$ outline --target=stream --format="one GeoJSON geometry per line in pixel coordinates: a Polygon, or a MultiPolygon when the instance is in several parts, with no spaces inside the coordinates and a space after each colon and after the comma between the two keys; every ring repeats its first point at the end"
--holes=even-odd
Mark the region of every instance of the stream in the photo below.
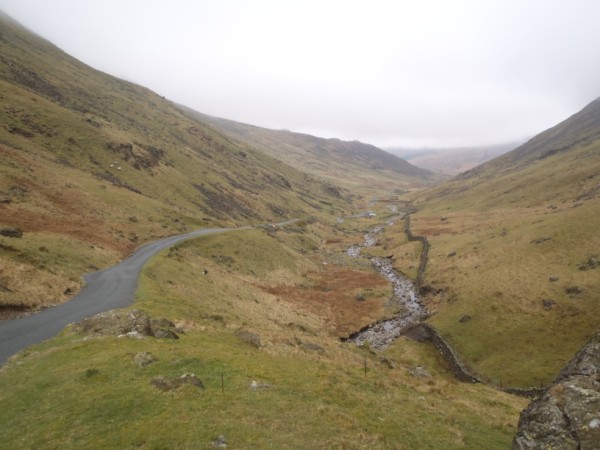
{"type": "MultiPolygon", "coordinates": [[[[351,335],[347,340],[359,345],[364,345],[367,341],[371,347],[378,350],[383,350],[408,329],[417,324],[428,315],[420,300],[412,280],[394,270],[391,258],[373,257],[369,259],[377,272],[391,282],[393,287],[393,295],[388,305],[398,308],[400,312],[395,317],[372,324],[351,335]]],[[[350,246],[345,253],[354,258],[359,258],[363,248],[375,246],[378,241],[378,236],[386,227],[381,225],[371,229],[364,237],[364,244],[350,246]]],[[[387,221],[387,226],[393,225],[394,221],[401,219],[405,216],[397,216],[387,221]]]]}

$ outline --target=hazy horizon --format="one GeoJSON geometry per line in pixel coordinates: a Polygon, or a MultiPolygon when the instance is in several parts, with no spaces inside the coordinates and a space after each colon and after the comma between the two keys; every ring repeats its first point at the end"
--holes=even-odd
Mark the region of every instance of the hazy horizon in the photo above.
{"type": "Polygon", "coordinates": [[[595,23],[600,14],[600,3],[589,0],[472,1],[370,2],[345,1],[286,3],[271,1],[126,1],[81,2],[74,0],[0,0],[0,9],[31,30],[92,67],[142,85],[171,100],[210,115],[273,129],[285,129],[324,137],[365,142],[383,148],[439,148],[478,147],[522,141],[566,119],[599,96],[600,62],[600,31],[595,23]]]}

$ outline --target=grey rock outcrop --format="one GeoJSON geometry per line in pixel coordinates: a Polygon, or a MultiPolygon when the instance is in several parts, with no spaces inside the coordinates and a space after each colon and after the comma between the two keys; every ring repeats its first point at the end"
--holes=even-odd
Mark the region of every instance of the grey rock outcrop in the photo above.
{"type": "Polygon", "coordinates": [[[550,386],[522,412],[519,422],[518,431],[513,441],[513,450],[536,449],[600,449],[600,331],[598,331],[561,372],[552,385],[550,386]]]}
{"type": "Polygon", "coordinates": [[[159,319],[151,318],[146,312],[135,309],[130,311],[112,310],[84,319],[75,325],[74,330],[81,334],[104,335],[125,336],[136,338],[151,337],[177,339],[180,337],[175,333],[175,325],[165,319],[159,319]]]}

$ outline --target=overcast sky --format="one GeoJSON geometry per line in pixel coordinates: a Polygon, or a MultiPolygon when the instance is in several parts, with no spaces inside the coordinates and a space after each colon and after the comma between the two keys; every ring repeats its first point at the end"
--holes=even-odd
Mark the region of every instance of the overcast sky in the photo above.
{"type": "Polygon", "coordinates": [[[217,0],[0,0],[0,9],[82,61],[98,69],[145,86],[170,99],[205,113],[265,127],[371,143],[383,147],[429,147],[497,144],[529,137],[567,118],[600,95],[600,1],[592,0],[426,0],[398,1],[307,0],[297,1],[217,0]]]}

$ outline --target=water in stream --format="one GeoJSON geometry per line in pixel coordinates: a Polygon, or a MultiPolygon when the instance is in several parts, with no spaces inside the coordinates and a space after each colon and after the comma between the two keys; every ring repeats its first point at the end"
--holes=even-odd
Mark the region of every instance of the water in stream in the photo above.
{"type": "MultiPolygon", "coordinates": [[[[411,325],[419,323],[421,319],[427,315],[426,310],[421,303],[413,283],[410,279],[395,271],[391,259],[378,257],[374,257],[369,260],[378,273],[390,281],[393,287],[393,297],[390,303],[402,312],[390,319],[379,322],[351,335],[348,340],[360,345],[368,341],[371,347],[380,350],[384,349],[400,336],[411,325]]],[[[360,245],[355,245],[347,249],[347,254],[354,258],[360,257],[362,248],[375,246],[377,242],[377,234],[382,232],[385,226],[377,226],[369,231],[364,237],[364,243],[360,245]]],[[[395,219],[391,219],[386,225],[392,225],[395,219]]]]}

